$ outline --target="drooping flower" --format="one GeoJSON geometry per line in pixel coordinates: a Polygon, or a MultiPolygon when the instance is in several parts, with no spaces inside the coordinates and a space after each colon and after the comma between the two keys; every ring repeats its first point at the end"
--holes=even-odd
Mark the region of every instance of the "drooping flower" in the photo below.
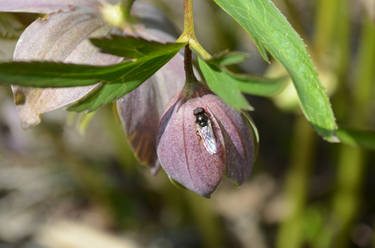
{"type": "Polygon", "coordinates": [[[201,83],[188,83],[175,101],[164,114],[161,121],[158,139],[157,153],[162,167],[171,178],[187,188],[207,198],[216,188],[224,174],[238,184],[242,184],[249,175],[254,162],[256,145],[255,135],[248,119],[230,107],[201,83]]]}
{"type": "MultiPolygon", "coordinates": [[[[162,42],[174,41],[175,31],[173,25],[155,8],[148,4],[135,3],[132,9],[132,14],[139,20],[128,30],[120,30],[105,22],[102,13],[103,7],[119,1],[113,0],[24,0],[16,1],[10,0],[0,1],[0,11],[43,13],[49,14],[44,18],[40,18],[33,22],[22,34],[17,44],[14,54],[14,60],[21,61],[41,60],[98,65],[105,65],[118,63],[122,58],[102,53],[87,40],[93,37],[101,37],[113,32],[142,37],[142,38],[162,42]]],[[[135,90],[117,101],[118,114],[123,123],[125,131],[138,158],[145,164],[155,165],[157,160],[156,151],[157,124],[169,100],[180,91],[184,83],[183,56],[179,54],[154,75],[135,90]]],[[[15,86],[12,88],[23,128],[39,124],[41,114],[66,106],[78,100],[94,89],[97,85],[92,86],[42,89],[15,86]]]]}

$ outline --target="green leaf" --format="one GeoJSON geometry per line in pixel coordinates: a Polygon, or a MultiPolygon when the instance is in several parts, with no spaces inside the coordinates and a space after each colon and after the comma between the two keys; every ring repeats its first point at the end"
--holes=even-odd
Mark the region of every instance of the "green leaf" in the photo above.
{"type": "Polygon", "coordinates": [[[103,84],[98,87],[76,103],[71,106],[69,110],[76,111],[81,111],[85,110],[94,111],[102,105],[110,102],[133,90],[150,77],[171,59],[175,56],[178,51],[186,44],[182,43],[169,43],[165,44],[138,39],[118,37],[110,42],[104,38],[106,48],[111,51],[111,43],[116,49],[122,41],[122,46],[127,47],[134,47],[135,50],[127,53],[136,59],[124,61],[118,64],[105,66],[100,66],[69,64],[49,62],[22,62],[0,63],[0,83],[42,88],[45,87],[68,87],[85,86],[98,83],[99,81],[103,84]],[[139,42],[139,47],[137,47],[135,42],[139,42]],[[141,51],[139,53],[134,51],[141,51]]]}
{"type": "Polygon", "coordinates": [[[108,82],[122,78],[117,83],[126,83],[126,75],[136,72],[135,75],[139,75],[143,72],[157,71],[166,62],[162,59],[158,60],[163,57],[171,58],[177,53],[184,44],[180,43],[168,43],[170,44],[157,45],[154,50],[149,52],[139,59],[125,61],[118,64],[105,66],[83,65],[48,62],[22,62],[0,63],[0,83],[42,88],[49,87],[66,87],[85,86],[97,83],[102,80],[108,82]]]}
{"type": "Polygon", "coordinates": [[[149,59],[145,60],[143,59],[138,61],[139,63],[134,62],[132,68],[124,72],[120,78],[109,83],[104,82],[102,86],[93,91],[67,109],[70,111],[76,111],[78,112],[87,110],[90,111],[94,111],[104,104],[112,102],[114,100],[119,98],[133,90],[150,77],[171,59],[172,59],[179,50],[184,44],[178,44],[180,45],[171,50],[166,54],[149,59]]]}
{"type": "Polygon", "coordinates": [[[259,52],[262,57],[266,62],[271,63],[269,56],[268,56],[266,48],[264,46],[261,41],[257,37],[253,37],[253,39],[255,43],[256,47],[257,47],[259,52]]]}
{"type": "Polygon", "coordinates": [[[334,115],[328,98],[319,81],[317,73],[307,52],[304,43],[285,18],[274,5],[271,0],[214,0],[219,6],[236,20],[244,29],[250,33],[260,49],[263,56],[265,52],[262,49],[262,47],[268,50],[270,54],[282,63],[289,73],[292,79],[299,97],[302,109],[306,117],[311,123],[319,134],[329,141],[334,141],[334,135],[337,128],[334,115]]]}
{"type": "Polygon", "coordinates": [[[286,77],[271,79],[253,76],[232,73],[224,67],[219,68],[213,64],[209,64],[198,57],[200,68],[209,87],[213,91],[225,101],[234,108],[238,110],[249,110],[252,108],[241,93],[241,92],[254,95],[263,96],[273,96],[281,92],[287,84],[286,77]]]}
{"type": "Polygon", "coordinates": [[[241,93],[236,85],[228,74],[220,69],[211,65],[207,64],[205,61],[198,57],[199,66],[201,70],[209,88],[225,101],[229,105],[238,110],[252,110],[252,108],[249,104],[245,98],[241,93]]]}
{"type": "Polygon", "coordinates": [[[43,88],[46,87],[60,87],[81,86],[85,86],[97,83],[100,80],[110,78],[110,73],[117,69],[117,71],[129,62],[126,62],[112,66],[92,66],[86,65],[68,64],[49,62],[12,62],[10,63],[0,63],[0,82],[4,84],[26,86],[43,88]]]}
{"type": "Polygon", "coordinates": [[[149,54],[163,53],[167,50],[169,50],[169,48],[165,46],[165,44],[153,41],[148,41],[141,38],[134,37],[128,36],[123,36],[113,35],[108,38],[96,38],[90,39],[91,43],[95,45],[96,47],[100,48],[101,52],[107,53],[127,58],[138,58],[146,56],[149,54]]]}
{"type": "Polygon", "coordinates": [[[288,83],[288,77],[268,78],[247,75],[245,74],[235,74],[227,70],[225,71],[230,77],[233,82],[233,84],[237,84],[240,91],[244,93],[253,95],[269,97],[274,96],[278,94],[283,90],[284,90],[288,83]]]}
{"type": "Polygon", "coordinates": [[[336,131],[336,135],[342,143],[343,143],[354,146],[367,148],[370,149],[375,149],[375,131],[364,131],[362,130],[348,129],[341,128],[336,131]]]}
{"type": "Polygon", "coordinates": [[[244,61],[248,56],[248,54],[240,52],[231,52],[225,51],[223,52],[215,55],[208,61],[210,64],[214,64],[219,67],[231,65],[240,63],[244,61]]]}

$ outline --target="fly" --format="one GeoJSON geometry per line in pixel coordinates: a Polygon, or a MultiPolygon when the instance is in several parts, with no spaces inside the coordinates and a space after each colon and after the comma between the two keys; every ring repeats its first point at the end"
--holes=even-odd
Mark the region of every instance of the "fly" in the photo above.
{"type": "Polygon", "coordinates": [[[215,138],[211,123],[211,121],[207,115],[204,109],[200,107],[196,107],[198,108],[194,109],[193,113],[196,118],[196,124],[197,130],[199,135],[203,141],[203,144],[208,153],[212,154],[211,155],[216,153],[217,151],[217,147],[215,138]]]}

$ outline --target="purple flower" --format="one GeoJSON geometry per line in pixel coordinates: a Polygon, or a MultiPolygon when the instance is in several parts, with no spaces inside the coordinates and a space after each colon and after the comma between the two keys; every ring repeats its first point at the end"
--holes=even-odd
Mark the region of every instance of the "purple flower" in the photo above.
{"type": "MultiPolygon", "coordinates": [[[[5,0],[0,2],[0,11],[49,13],[45,18],[39,18],[26,28],[19,39],[14,54],[14,60],[22,61],[41,60],[98,65],[104,65],[118,63],[122,58],[102,53],[87,40],[93,37],[101,37],[113,32],[142,37],[142,38],[162,42],[175,41],[174,27],[163,15],[160,11],[150,5],[135,3],[132,9],[134,16],[138,18],[139,22],[133,25],[132,30],[120,30],[105,22],[102,13],[103,6],[118,1],[102,0],[5,0]]],[[[184,82],[183,56],[179,54],[153,76],[132,92],[126,95],[117,101],[118,114],[123,124],[131,145],[137,156],[142,163],[153,166],[157,163],[156,148],[157,126],[168,102],[182,89],[184,82]]],[[[82,87],[58,88],[43,89],[12,86],[21,122],[23,127],[30,127],[40,123],[41,114],[66,106],[80,99],[97,86],[97,85],[82,87]]]]}
{"type": "Polygon", "coordinates": [[[171,178],[191,190],[207,198],[216,188],[224,174],[238,184],[242,184],[249,175],[255,158],[255,139],[253,131],[248,119],[230,107],[202,84],[197,84],[192,87],[188,84],[167,111],[162,118],[159,131],[157,153],[162,167],[171,178]]]}

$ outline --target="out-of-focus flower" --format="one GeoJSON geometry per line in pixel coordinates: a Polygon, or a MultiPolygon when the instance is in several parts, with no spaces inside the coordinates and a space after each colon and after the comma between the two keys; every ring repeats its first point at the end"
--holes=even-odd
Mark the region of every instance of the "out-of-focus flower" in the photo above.
{"type": "MultiPolygon", "coordinates": [[[[105,22],[103,16],[105,8],[119,1],[103,0],[24,0],[16,1],[0,1],[0,11],[47,13],[48,15],[33,22],[22,34],[17,44],[14,55],[14,60],[21,61],[41,60],[72,63],[99,65],[117,64],[122,58],[102,53],[89,42],[88,38],[104,36],[113,32],[136,36],[151,40],[162,42],[174,41],[175,35],[173,25],[164,17],[162,13],[150,5],[135,3],[132,9],[132,13],[138,20],[131,28],[121,30],[105,22]]],[[[138,157],[143,163],[153,165],[157,163],[156,148],[157,125],[163,112],[169,100],[180,91],[184,83],[183,56],[179,54],[153,76],[132,92],[118,100],[117,105],[119,116],[122,121],[130,142],[138,157]]],[[[63,107],[80,99],[97,86],[93,86],[62,88],[40,89],[14,86],[13,90],[21,122],[23,127],[29,127],[39,124],[41,114],[63,107]]]]}
{"type": "MultiPolygon", "coordinates": [[[[87,37],[104,36],[111,31],[111,27],[105,24],[101,19],[99,15],[95,14],[94,10],[89,8],[78,8],[70,11],[51,14],[44,19],[40,18],[27,27],[19,39],[14,54],[14,60],[23,61],[41,60],[100,65],[112,64],[118,62],[119,58],[111,55],[100,53],[89,41],[87,37]]],[[[54,89],[39,89],[14,86],[13,91],[15,95],[15,99],[23,127],[28,127],[36,125],[40,123],[40,114],[54,110],[67,105],[77,100],[85,95],[96,86],[54,89]]]]}
{"type": "Polygon", "coordinates": [[[373,21],[375,21],[375,1],[373,0],[361,0],[362,6],[363,4],[363,8],[366,12],[367,11],[368,14],[373,21]]]}
{"type": "Polygon", "coordinates": [[[255,158],[255,139],[253,131],[248,119],[230,107],[201,83],[188,83],[176,100],[166,112],[162,118],[159,132],[157,153],[162,167],[171,178],[191,190],[207,198],[216,188],[224,174],[238,184],[242,184],[249,175],[255,158]]]}

